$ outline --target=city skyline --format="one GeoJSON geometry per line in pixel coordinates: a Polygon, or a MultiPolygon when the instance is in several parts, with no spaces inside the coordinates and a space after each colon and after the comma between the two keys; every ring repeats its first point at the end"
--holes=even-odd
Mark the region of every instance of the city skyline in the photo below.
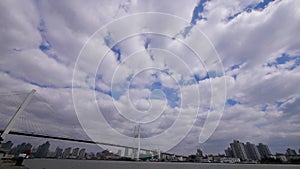
{"type": "MultiPolygon", "coordinates": [[[[178,161],[199,162],[205,163],[210,162],[240,163],[241,162],[255,163],[262,162],[269,159],[279,160],[284,163],[291,162],[290,160],[299,160],[300,154],[300,147],[298,150],[298,154],[295,149],[287,148],[285,152],[280,152],[272,153],[266,144],[260,143],[256,145],[249,142],[245,143],[241,142],[238,140],[233,140],[233,142],[229,143],[229,147],[224,150],[225,154],[212,154],[208,152],[204,153],[201,149],[197,149],[195,153],[189,155],[183,156],[179,154],[174,154],[166,152],[160,152],[161,155],[152,156],[150,152],[145,152],[139,155],[142,158],[147,158],[151,159],[156,158],[160,161],[174,161],[176,156],[178,161]]],[[[132,149],[125,148],[124,150],[120,149],[114,152],[109,149],[104,150],[87,152],[85,147],[69,147],[63,148],[57,145],[55,149],[50,149],[51,142],[47,141],[39,145],[32,146],[32,144],[24,142],[21,144],[16,145],[10,141],[6,141],[0,145],[0,154],[4,152],[4,158],[13,158],[12,154],[13,155],[17,156],[24,153],[30,158],[46,158],[67,159],[90,160],[94,159],[101,160],[135,160],[137,151],[132,149]]]]}
{"type": "MultiPolygon", "coordinates": [[[[284,152],[288,147],[295,149],[300,147],[300,85],[300,39],[296,37],[300,32],[300,17],[299,13],[300,1],[292,0],[256,0],[244,1],[234,0],[229,2],[220,0],[162,1],[91,1],[85,4],[79,1],[71,2],[62,0],[58,2],[36,1],[21,2],[17,1],[0,1],[1,36],[0,41],[1,60],[0,65],[0,130],[4,128],[27,94],[34,88],[37,92],[14,126],[14,130],[25,132],[73,138],[133,146],[140,144],[144,147],[154,149],[158,148],[174,153],[191,154],[198,148],[213,154],[222,153],[229,143],[236,138],[245,143],[247,151],[257,151],[252,144],[265,143],[274,152],[284,152]],[[135,129],[139,125],[141,143],[135,142],[135,129]]],[[[30,142],[38,143],[40,139],[28,138],[30,142]]],[[[22,142],[23,137],[18,138],[11,136],[17,142],[22,142]]]]}

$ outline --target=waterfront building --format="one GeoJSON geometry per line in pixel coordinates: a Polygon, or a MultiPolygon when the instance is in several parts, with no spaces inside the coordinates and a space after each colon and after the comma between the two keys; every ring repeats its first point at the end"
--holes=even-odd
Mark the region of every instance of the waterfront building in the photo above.
{"type": "Polygon", "coordinates": [[[64,158],[65,159],[70,157],[71,151],[72,148],[70,147],[66,148],[65,147],[64,153],[63,151],[62,158],[64,158]]]}
{"type": "Polygon", "coordinates": [[[127,157],[129,157],[129,150],[126,146],[124,156],[127,157]]]}
{"type": "Polygon", "coordinates": [[[55,158],[55,154],[56,156],[55,152],[51,151],[48,152],[46,157],[49,158],[55,158]]]}
{"type": "Polygon", "coordinates": [[[94,153],[92,152],[91,152],[87,154],[86,157],[88,159],[96,159],[96,157],[94,153]]]}
{"type": "Polygon", "coordinates": [[[295,149],[288,148],[286,151],[286,155],[289,156],[296,156],[297,154],[295,150],[295,149]]]}
{"type": "Polygon", "coordinates": [[[24,152],[26,144],[27,143],[23,143],[18,145],[17,146],[12,148],[10,152],[12,154],[17,155],[24,152]]]}
{"type": "Polygon", "coordinates": [[[271,153],[269,147],[267,145],[260,143],[257,145],[257,148],[261,156],[261,158],[267,158],[271,156],[271,153]]]}
{"type": "Polygon", "coordinates": [[[78,158],[80,159],[84,159],[85,157],[85,153],[86,149],[82,148],[79,152],[79,154],[78,158]]]}
{"type": "Polygon", "coordinates": [[[7,142],[1,144],[1,148],[5,149],[9,149],[10,150],[12,148],[13,144],[11,141],[7,141],[7,142]]]}
{"type": "Polygon", "coordinates": [[[30,153],[32,148],[32,144],[28,143],[25,145],[24,152],[30,153]]]}
{"type": "Polygon", "coordinates": [[[244,143],[237,141],[239,140],[234,140],[233,143],[230,143],[230,146],[233,152],[233,154],[235,158],[239,158],[243,161],[247,160],[248,159],[245,148],[244,143]]]}
{"type": "Polygon", "coordinates": [[[48,157],[47,156],[47,155],[49,151],[50,144],[47,140],[47,142],[39,146],[36,153],[35,152],[35,157],[40,158],[48,157]]]}
{"type": "Polygon", "coordinates": [[[288,160],[285,154],[280,153],[276,153],[275,157],[277,158],[275,159],[280,159],[281,161],[285,163],[289,161],[288,160]]]}
{"type": "Polygon", "coordinates": [[[72,152],[72,156],[71,154],[72,158],[77,158],[79,153],[79,148],[74,148],[72,152]]]}
{"type": "Polygon", "coordinates": [[[0,153],[1,151],[4,155],[5,154],[11,151],[13,144],[11,141],[7,141],[7,142],[1,144],[0,149],[0,153]]]}
{"type": "Polygon", "coordinates": [[[56,147],[55,154],[55,158],[61,158],[62,157],[63,149],[59,147],[56,147]]]}
{"type": "Polygon", "coordinates": [[[196,156],[199,157],[203,157],[203,151],[201,149],[197,149],[196,156]]]}
{"type": "Polygon", "coordinates": [[[261,160],[261,156],[255,144],[253,144],[249,142],[247,142],[245,146],[246,153],[248,158],[252,160],[259,161],[257,160],[261,160]]]}
{"type": "Polygon", "coordinates": [[[241,163],[240,158],[225,157],[224,157],[220,159],[220,162],[223,163],[240,163],[240,161],[241,163]]]}
{"type": "Polygon", "coordinates": [[[226,157],[232,158],[233,157],[234,157],[232,149],[229,147],[225,150],[225,153],[226,157]]]}
{"type": "Polygon", "coordinates": [[[118,150],[117,153],[118,156],[121,156],[122,151],[120,150],[118,150]]]}

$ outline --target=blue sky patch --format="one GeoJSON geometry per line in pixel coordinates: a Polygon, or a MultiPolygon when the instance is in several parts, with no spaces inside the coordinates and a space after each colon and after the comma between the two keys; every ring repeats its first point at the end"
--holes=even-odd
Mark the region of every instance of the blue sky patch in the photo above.
{"type": "Polygon", "coordinates": [[[145,41],[144,45],[145,49],[148,49],[151,42],[151,39],[150,38],[146,38],[145,41]]]}
{"type": "Polygon", "coordinates": [[[120,97],[125,93],[128,86],[128,83],[123,83],[121,84],[113,84],[112,87],[111,91],[111,95],[115,100],[119,100],[120,97]]]}
{"type": "Polygon", "coordinates": [[[170,106],[170,107],[174,107],[178,106],[178,102],[180,99],[178,96],[178,89],[171,88],[163,86],[164,85],[160,82],[155,82],[150,86],[150,90],[153,91],[161,90],[165,95],[166,99],[167,99],[170,106]]]}
{"type": "Polygon", "coordinates": [[[280,56],[281,57],[276,58],[276,63],[279,64],[284,64],[289,61],[292,60],[292,56],[291,58],[287,53],[286,55],[285,53],[280,56]]]}
{"type": "Polygon", "coordinates": [[[97,93],[98,92],[103,93],[107,95],[112,96],[112,95],[111,91],[105,91],[100,88],[96,86],[94,89],[97,93]]]}
{"type": "Polygon", "coordinates": [[[63,86],[57,86],[50,84],[44,84],[32,81],[27,79],[23,77],[18,76],[12,73],[11,71],[7,70],[5,70],[1,71],[13,78],[24,82],[27,83],[31,84],[32,85],[37,86],[41,88],[51,88],[55,89],[62,88],[72,88],[72,86],[67,86],[69,85],[63,86]]]}
{"type": "Polygon", "coordinates": [[[277,107],[279,107],[285,102],[281,101],[277,101],[276,104],[277,107]]]}
{"type": "Polygon", "coordinates": [[[171,108],[173,108],[177,106],[179,106],[178,103],[180,99],[178,96],[178,90],[176,89],[164,87],[162,90],[165,94],[167,98],[169,104],[171,108]]]}
{"type": "Polygon", "coordinates": [[[253,9],[258,10],[262,10],[266,8],[269,3],[274,1],[276,0],[264,0],[258,4],[256,4],[256,7],[255,5],[253,9]]]}
{"type": "Polygon", "coordinates": [[[206,75],[201,77],[199,74],[194,74],[194,78],[196,82],[197,80],[197,82],[205,80],[210,78],[209,74],[207,72],[206,75]]]}
{"type": "Polygon", "coordinates": [[[264,105],[262,105],[261,111],[266,112],[268,105],[266,104],[264,105]]]}
{"type": "Polygon", "coordinates": [[[121,51],[118,45],[116,43],[114,46],[113,41],[113,40],[111,36],[111,34],[109,31],[108,34],[104,37],[104,41],[106,45],[106,46],[110,48],[113,53],[114,51],[114,53],[116,56],[116,60],[119,62],[121,62],[121,51]]]}
{"type": "Polygon", "coordinates": [[[50,58],[54,59],[56,62],[61,64],[68,65],[65,62],[60,59],[59,59],[58,55],[56,55],[52,48],[52,46],[49,40],[48,40],[46,28],[45,24],[43,20],[41,20],[39,25],[38,29],[42,38],[42,41],[40,45],[39,44],[39,49],[50,58]]]}
{"type": "Polygon", "coordinates": [[[195,7],[193,11],[193,15],[190,23],[192,24],[190,25],[196,25],[197,21],[203,19],[203,16],[200,14],[204,12],[204,7],[205,3],[209,1],[210,0],[200,0],[196,7],[195,7]]]}
{"type": "Polygon", "coordinates": [[[50,46],[48,45],[41,44],[39,47],[40,50],[43,51],[50,50],[50,46]]]}
{"type": "MultiPolygon", "coordinates": [[[[210,0],[200,0],[196,7],[195,7],[193,11],[192,18],[189,25],[185,27],[183,31],[180,32],[181,36],[182,35],[185,39],[186,37],[193,27],[194,26],[196,25],[198,20],[203,20],[201,19],[207,20],[207,18],[204,18],[202,15],[202,14],[204,11],[204,9],[205,3],[209,1],[210,0]]],[[[175,40],[177,35],[171,39],[175,40]]]]}
{"type": "Polygon", "coordinates": [[[238,65],[234,65],[230,67],[230,70],[233,70],[241,68],[240,67],[240,65],[236,64],[238,65]]]}
{"type": "Polygon", "coordinates": [[[296,62],[291,66],[285,69],[290,70],[292,70],[299,66],[300,66],[300,56],[292,56],[286,53],[283,53],[280,57],[276,58],[275,61],[267,63],[268,68],[269,67],[273,67],[273,66],[277,68],[279,66],[277,65],[282,65],[287,63],[291,61],[292,61],[296,62]]]}
{"type": "Polygon", "coordinates": [[[226,105],[231,106],[233,106],[237,104],[240,104],[240,102],[233,99],[227,99],[226,104],[226,105]]]}
{"type": "Polygon", "coordinates": [[[40,50],[44,52],[47,50],[50,50],[51,46],[51,45],[47,38],[46,33],[46,27],[45,23],[43,19],[41,19],[39,24],[38,29],[40,33],[42,38],[42,42],[39,47],[40,50]]]}
{"type": "Polygon", "coordinates": [[[231,76],[234,78],[235,81],[237,78],[237,74],[235,74],[231,76]]]}
{"type": "Polygon", "coordinates": [[[154,82],[153,84],[152,82],[151,89],[151,90],[160,89],[162,88],[162,83],[160,82],[154,82]]]}
{"type": "Polygon", "coordinates": [[[253,11],[252,10],[262,11],[264,9],[268,6],[268,4],[276,0],[262,0],[264,1],[257,3],[259,4],[251,4],[244,8],[243,10],[232,15],[227,17],[227,21],[229,21],[235,18],[244,12],[245,12],[249,13],[253,11]]]}

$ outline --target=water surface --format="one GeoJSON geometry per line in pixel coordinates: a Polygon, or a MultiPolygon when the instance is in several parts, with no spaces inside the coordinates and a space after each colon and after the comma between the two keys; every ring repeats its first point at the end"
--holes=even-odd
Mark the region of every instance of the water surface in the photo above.
{"type": "Polygon", "coordinates": [[[138,162],[116,161],[109,161],[87,160],[80,160],[58,159],[28,159],[24,161],[24,165],[32,169],[103,169],[161,169],[300,169],[300,165],[293,165],[259,164],[223,164],[213,163],[215,164],[209,163],[177,163],[155,162],[138,162]]]}

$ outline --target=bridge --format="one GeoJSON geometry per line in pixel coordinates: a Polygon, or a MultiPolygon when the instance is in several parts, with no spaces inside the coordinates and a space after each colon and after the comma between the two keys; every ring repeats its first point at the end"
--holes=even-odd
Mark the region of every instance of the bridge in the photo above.
{"type": "MultiPolygon", "coordinates": [[[[68,141],[82,143],[92,144],[103,145],[115,147],[124,148],[133,149],[137,149],[137,147],[128,146],[124,145],[115,144],[100,142],[88,140],[75,139],[73,138],[61,137],[45,135],[31,133],[27,133],[15,131],[11,131],[7,134],[13,135],[26,136],[30,137],[43,138],[58,140],[68,141]]],[[[144,148],[140,148],[141,151],[146,151],[157,152],[157,151],[145,149],[144,148]]],[[[5,131],[1,130],[0,131],[1,134],[5,131]]]]}
{"type": "MultiPolygon", "coordinates": [[[[143,148],[140,147],[140,142],[136,147],[124,145],[108,143],[83,139],[59,136],[54,136],[46,134],[42,134],[38,133],[21,131],[14,131],[13,128],[17,119],[19,119],[27,105],[28,105],[33,96],[36,92],[36,90],[32,90],[26,97],[20,105],[9,121],[7,125],[5,126],[4,130],[0,130],[1,135],[0,136],[0,143],[9,135],[24,136],[26,137],[43,138],[55,140],[67,141],[81,143],[91,144],[108,146],[128,149],[137,150],[136,159],[140,159],[139,158],[140,151],[152,152],[152,156],[158,156],[159,159],[160,157],[160,152],[156,150],[151,150],[143,148]]],[[[138,131],[138,136],[137,138],[139,143],[139,141],[140,137],[139,130],[138,131]]]]}

